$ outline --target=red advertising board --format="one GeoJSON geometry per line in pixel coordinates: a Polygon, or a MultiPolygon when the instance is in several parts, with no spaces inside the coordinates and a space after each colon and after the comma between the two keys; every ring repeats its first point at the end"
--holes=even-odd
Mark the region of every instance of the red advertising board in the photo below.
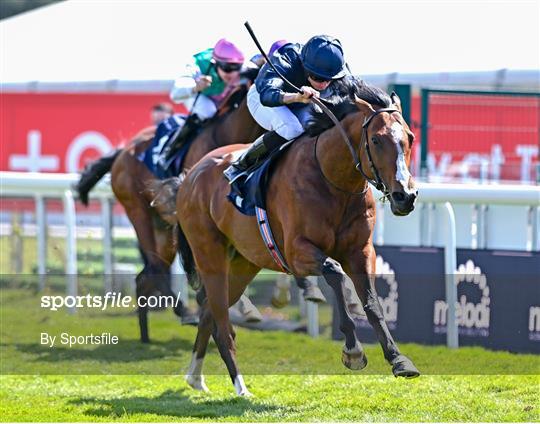
{"type": "MultiPolygon", "coordinates": [[[[152,105],[169,100],[166,94],[66,94],[2,93],[0,103],[1,143],[0,170],[9,171],[62,172],[76,172],[82,168],[87,161],[129,141],[139,130],[151,124],[150,113],[152,105]]],[[[177,111],[184,111],[179,106],[177,111]]]]}
{"type": "MultiPolygon", "coordinates": [[[[117,146],[123,145],[142,128],[150,125],[150,108],[157,103],[169,100],[166,94],[84,93],[71,94],[61,93],[42,94],[38,93],[2,93],[0,97],[1,140],[0,170],[52,172],[77,172],[89,161],[117,146]]],[[[460,178],[475,178],[484,177],[490,180],[513,180],[534,181],[538,157],[540,98],[502,98],[466,96],[437,96],[430,103],[429,129],[429,174],[433,176],[460,178]]],[[[420,145],[420,99],[415,95],[412,102],[412,127],[417,135],[416,147],[420,145]]],[[[418,163],[414,163],[413,170],[417,169],[418,163]]],[[[184,111],[180,105],[177,111],[184,111]]]]}

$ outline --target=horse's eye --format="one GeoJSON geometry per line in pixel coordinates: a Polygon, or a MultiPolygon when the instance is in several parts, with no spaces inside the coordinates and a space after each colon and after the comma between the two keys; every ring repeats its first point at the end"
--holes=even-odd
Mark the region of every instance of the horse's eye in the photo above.
{"type": "Polygon", "coordinates": [[[372,136],[371,140],[373,144],[378,144],[379,142],[377,137],[376,136],[372,136]]]}

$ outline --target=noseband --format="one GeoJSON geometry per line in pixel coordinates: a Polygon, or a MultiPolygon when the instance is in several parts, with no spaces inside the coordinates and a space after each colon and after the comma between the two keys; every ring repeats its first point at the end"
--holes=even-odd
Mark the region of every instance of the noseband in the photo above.
{"type": "MultiPolygon", "coordinates": [[[[398,109],[392,108],[382,108],[375,111],[369,116],[364,119],[364,123],[362,125],[362,131],[360,145],[364,142],[370,169],[375,178],[375,180],[367,176],[362,167],[361,160],[349,139],[341,123],[336,119],[332,119],[338,127],[343,139],[348,147],[354,162],[354,168],[361,173],[366,180],[385,195],[385,198],[388,194],[388,190],[384,184],[374,163],[371,155],[367,133],[369,125],[375,116],[384,112],[392,113],[396,112],[401,113],[398,109]]],[[[324,178],[329,184],[338,190],[352,195],[355,194],[363,194],[367,191],[367,187],[363,191],[354,193],[339,188],[326,177],[318,160],[316,152],[319,135],[315,142],[315,159],[324,178]]],[[[331,118],[336,118],[332,114],[331,118]]]]}

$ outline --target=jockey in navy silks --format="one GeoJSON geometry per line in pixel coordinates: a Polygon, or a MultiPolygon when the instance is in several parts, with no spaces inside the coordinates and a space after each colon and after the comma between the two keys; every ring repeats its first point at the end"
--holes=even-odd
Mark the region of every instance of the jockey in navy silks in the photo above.
{"type": "Polygon", "coordinates": [[[332,82],[340,79],[349,74],[341,44],[338,39],[325,35],[313,36],[304,46],[298,43],[288,43],[277,49],[269,59],[281,74],[294,84],[302,89],[302,93],[292,92],[292,88],[287,85],[267,63],[263,66],[253,86],[249,90],[247,99],[250,112],[258,124],[269,131],[258,138],[246,152],[225,171],[226,175],[233,175],[238,170],[243,171],[248,169],[259,160],[284,143],[301,135],[304,131],[304,125],[309,117],[310,97],[325,97],[331,90],[332,82]]]}

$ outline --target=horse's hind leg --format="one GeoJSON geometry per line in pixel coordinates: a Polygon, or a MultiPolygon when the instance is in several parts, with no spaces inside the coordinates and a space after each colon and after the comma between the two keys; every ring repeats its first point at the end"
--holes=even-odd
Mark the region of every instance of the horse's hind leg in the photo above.
{"type": "Polygon", "coordinates": [[[383,312],[375,288],[375,264],[376,256],[373,247],[367,247],[362,254],[362,248],[355,251],[346,265],[347,270],[352,279],[359,297],[363,305],[368,320],[375,331],[383,350],[385,358],[392,366],[393,373],[396,377],[400,376],[407,377],[417,377],[420,373],[409,358],[401,354],[398,347],[392,337],[384,319],[383,312]]]}
{"type": "Polygon", "coordinates": [[[204,391],[209,391],[205,383],[203,374],[202,373],[202,367],[208,344],[214,325],[214,323],[205,294],[203,299],[201,299],[200,312],[200,316],[197,335],[195,340],[191,362],[185,377],[186,382],[194,389],[204,391]]]}
{"type": "MultiPolygon", "coordinates": [[[[140,332],[141,343],[149,343],[150,341],[148,331],[148,306],[138,306],[137,310],[140,332]]],[[[136,278],[136,294],[137,302],[144,295],[144,269],[136,278]]]]}
{"type": "Polygon", "coordinates": [[[229,306],[237,302],[247,286],[252,280],[259,270],[256,266],[250,263],[239,255],[234,255],[231,260],[226,254],[225,247],[218,256],[214,250],[211,256],[212,260],[202,261],[199,256],[198,263],[208,265],[205,270],[199,269],[199,275],[204,286],[205,297],[201,296],[201,317],[191,363],[186,380],[192,387],[201,390],[207,390],[202,373],[202,365],[211,332],[227,367],[237,394],[241,396],[249,396],[250,394],[238,369],[236,363],[235,333],[230,322],[228,311],[229,306]],[[206,312],[211,311],[211,315],[206,312]]]}
{"type": "MultiPolygon", "coordinates": [[[[141,194],[144,189],[143,180],[153,177],[148,170],[135,159],[123,152],[114,163],[111,170],[112,186],[115,195],[124,208],[127,215],[135,230],[142,256],[146,259],[143,270],[136,278],[136,291],[138,300],[143,296],[148,296],[153,291],[152,282],[148,275],[150,269],[155,262],[156,254],[155,241],[152,226],[152,216],[146,200],[141,194]]],[[[138,312],[141,342],[149,342],[147,313],[148,307],[139,307],[138,312]]]]}
{"type": "Polygon", "coordinates": [[[161,285],[159,289],[164,296],[168,296],[174,298],[174,305],[173,310],[176,315],[181,318],[182,324],[189,325],[197,325],[199,321],[197,314],[183,303],[172,290],[171,283],[170,269],[177,252],[177,228],[171,226],[157,218],[154,219],[154,236],[157,255],[159,259],[164,265],[163,273],[165,277],[158,280],[161,285]]]}
{"type": "MultiPolygon", "coordinates": [[[[256,266],[237,253],[235,253],[230,261],[228,274],[229,296],[229,305],[234,305],[244,293],[246,287],[253,279],[261,269],[256,266]]],[[[241,396],[250,396],[251,394],[248,390],[241,375],[237,374],[235,379],[231,373],[231,377],[237,394],[241,396]]],[[[229,329],[234,345],[236,334],[234,329],[229,322],[229,329]]]]}

